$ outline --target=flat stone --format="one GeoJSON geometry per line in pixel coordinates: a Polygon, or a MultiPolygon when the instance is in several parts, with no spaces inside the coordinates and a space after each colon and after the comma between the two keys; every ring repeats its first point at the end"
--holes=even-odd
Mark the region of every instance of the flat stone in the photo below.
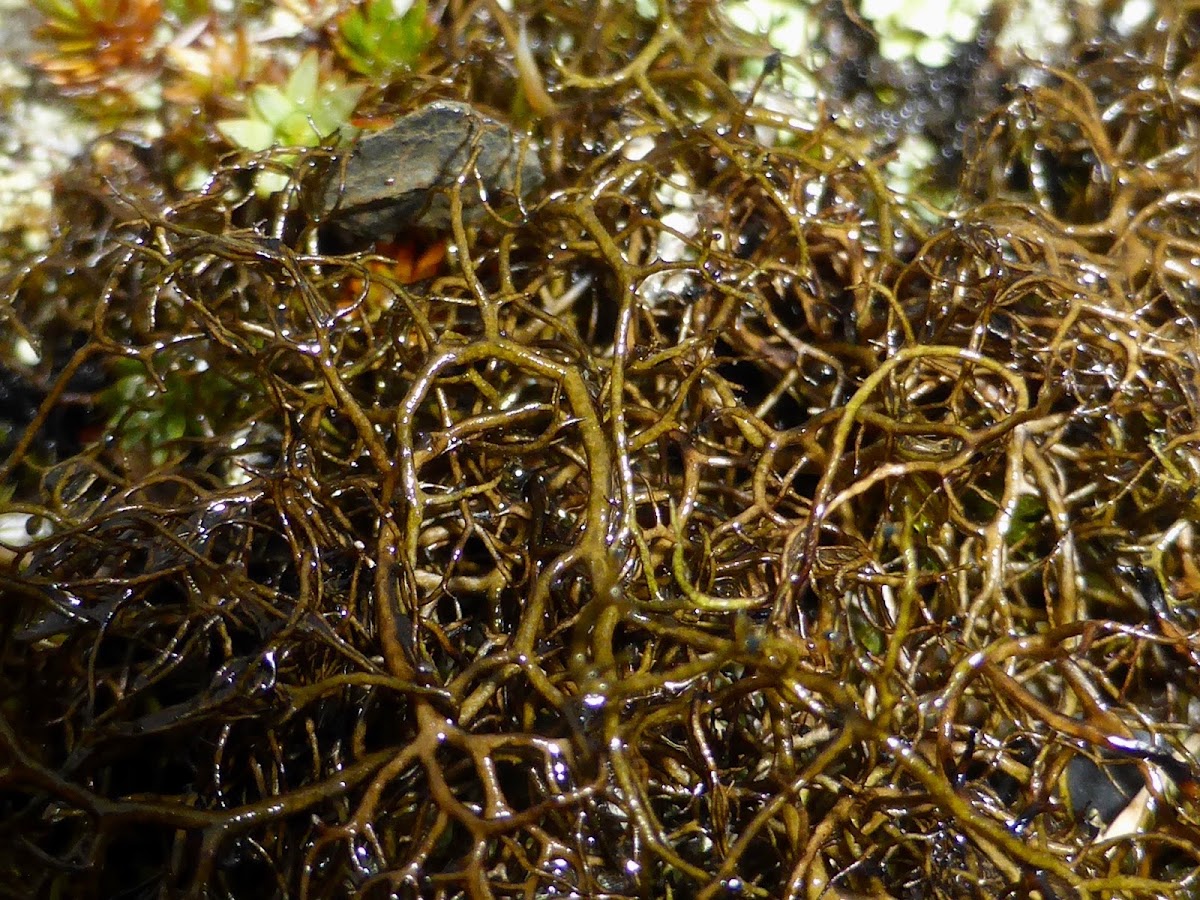
{"type": "Polygon", "coordinates": [[[486,203],[499,210],[540,186],[544,175],[534,147],[513,129],[469,105],[451,101],[435,101],[419,108],[385,129],[360,137],[339,164],[325,195],[325,211],[330,220],[347,233],[375,240],[388,240],[413,227],[447,230],[451,221],[448,189],[460,182],[465,219],[479,219],[486,203]]]}

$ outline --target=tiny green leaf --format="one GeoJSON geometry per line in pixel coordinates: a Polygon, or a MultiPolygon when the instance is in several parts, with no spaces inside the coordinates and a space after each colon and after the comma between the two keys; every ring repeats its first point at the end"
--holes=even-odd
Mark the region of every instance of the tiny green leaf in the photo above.
{"type": "Polygon", "coordinates": [[[230,143],[254,152],[260,152],[271,147],[275,138],[275,130],[270,124],[254,119],[243,118],[223,120],[216,123],[217,129],[230,143]]]}
{"type": "Polygon", "coordinates": [[[256,118],[272,126],[276,126],[286,118],[297,106],[293,99],[274,85],[261,85],[254,88],[250,94],[249,105],[256,118]]]}
{"type": "Polygon", "coordinates": [[[292,104],[298,108],[308,108],[312,106],[317,95],[318,85],[319,65],[316,50],[310,50],[305,53],[300,62],[289,78],[286,87],[286,93],[292,104]]]}

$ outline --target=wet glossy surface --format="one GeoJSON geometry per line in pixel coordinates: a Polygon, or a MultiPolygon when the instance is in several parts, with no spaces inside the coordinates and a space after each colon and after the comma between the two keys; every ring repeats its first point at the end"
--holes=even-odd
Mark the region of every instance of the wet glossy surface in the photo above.
{"type": "Polygon", "coordinates": [[[449,190],[458,183],[467,218],[482,214],[482,202],[499,207],[511,204],[517,193],[527,194],[542,183],[542,169],[535,149],[523,145],[522,138],[508,126],[466,104],[439,100],[406,115],[384,130],[361,137],[327,190],[326,205],[339,227],[353,234],[374,239],[391,238],[410,227],[449,228],[451,211],[449,190]]]}

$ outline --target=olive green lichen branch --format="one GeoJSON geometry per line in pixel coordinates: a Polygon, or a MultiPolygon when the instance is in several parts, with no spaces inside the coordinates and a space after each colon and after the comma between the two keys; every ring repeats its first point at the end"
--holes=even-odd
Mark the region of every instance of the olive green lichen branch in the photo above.
{"type": "MultiPolygon", "coordinates": [[[[155,894],[222,897],[879,896],[949,898],[1191,896],[1200,878],[1196,836],[1196,493],[1200,469],[1194,164],[1198,114],[1188,49],[1200,44],[1197,17],[1167,8],[1117,42],[1106,31],[1018,91],[1002,86],[1023,75],[984,53],[939,70],[947,106],[910,78],[893,89],[958,137],[938,166],[941,195],[911,199],[892,190],[894,143],[933,124],[886,124],[888,101],[857,87],[906,70],[883,57],[856,4],[820,4],[821,102],[781,96],[778,70],[750,68],[768,49],[706,4],[601,4],[587,20],[564,3],[512,14],[493,4],[418,6],[412,75],[399,76],[404,48],[363,36],[392,15],[377,3],[317,25],[291,100],[314,137],[328,130],[313,105],[352,84],[338,66],[383,67],[396,79],[353,98],[399,122],[487,122],[512,176],[489,180],[481,141],[425,148],[453,165],[380,198],[390,175],[329,147],[289,148],[269,162],[288,190],[268,197],[254,190],[264,156],[226,157],[195,190],[171,168],[180,144],[114,146],[60,185],[61,226],[51,248],[11,268],[2,312],[27,346],[0,368],[0,393],[14,402],[3,440],[0,869],[39,896],[116,896],[135,885],[155,894]],[[340,61],[316,38],[343,29],[340,61]]],[[[382,159],[412,143],[391,134],[382,159]]]]}

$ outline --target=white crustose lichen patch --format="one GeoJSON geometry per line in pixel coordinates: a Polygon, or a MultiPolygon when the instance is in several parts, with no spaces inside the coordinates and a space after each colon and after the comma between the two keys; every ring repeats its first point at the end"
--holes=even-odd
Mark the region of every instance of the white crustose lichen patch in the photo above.
{"type": "Polygon", "coordinates": [[[875,29],[879,37],[881,56],[890,60],[914,59],[920,64],[934,68],[946,65],[953,58],[956,46],[974,41],[982,17],[992,5],[993,0],[861,0],[860,13],[875,29]]]}
{"type": "Polygon", "coordinates": [[[53,179],[81,155],[88,141],[95,137],[95,126],[81,121],[62,108],[35,101],[19,99],[0,112],[0,232],[21,231],[24,244],[30,249],[40,249],[48,242],[49,234],[53,179]]]}
{"type": "Polygon", "coordinates": [[[34,73],[27,59],[33,47],[32,35],[38,16],[25,0],[0,0],[0,232],[19,233],[24,244],[32,250],[40,249],[48,239],[53,178],[68,167],[95,135],[94,128],[81,122],[69,112],[66,105],[36,98],[34,73]]]}

